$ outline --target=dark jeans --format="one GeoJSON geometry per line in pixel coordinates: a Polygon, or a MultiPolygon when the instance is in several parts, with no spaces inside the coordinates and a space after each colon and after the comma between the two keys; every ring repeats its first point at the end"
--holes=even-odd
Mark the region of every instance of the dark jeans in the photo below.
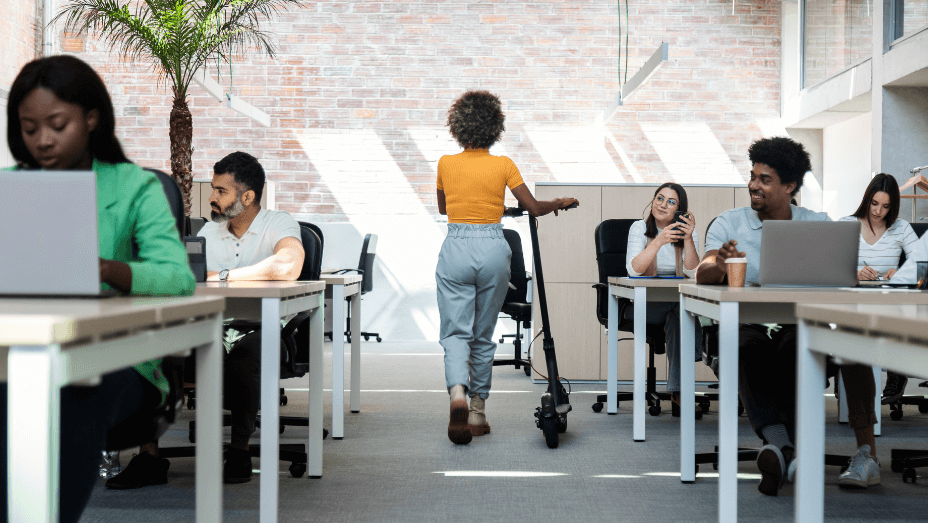
{"type": "MultiPolygon", "coordinates": [[[[255,429],[257,415],[260,407],[261,340],[261,331],[255,331],[246,335],[236,343],[228,353],[224,354],[223,375],[223,402],[226,409],[230,410],[231,418],[231,442],[233,447],[242,448],[247,444],[255,429]]],[[[185,363],[185,381],[195,383],[195,356],[190,356],[185,363]]]]}
{"type": "MultiPolygon", "coordinates": [[[[104,376],[100,385],[96,387],[83,387],[71,386],[63,388],[61,392],[60,459],[60,522],[77,522],[91,495],[92,490],[99,477],[99,469],[108,431],[140,410],[152,410],[161,402],[160,391],[131,368],[104,376]]],[[[7,383],[0,384],[0,403],[2,410],[0,417],[0,444],[3,448],[2,455],[0,487],[3,491],[0,521],[7,521],[7,432],[8,428],[7,409],[7,383]]]]}
{"type": "MultiPolygon", "coordinates": [[[[678,392],[680,388],[680,349],[681,345],[679,303],[675,302],[664,303],[656,302],[646,304],[646,324],[663,327],[666,345],[666,355],[668,362],[668,369],[666,390],[672,392],[678,392]]],[[[694,333],[695,347],[695,361],[701,361],[703,341],[702,329],[700,323],[696,320],[694,333]]],[[[625,309],[623,316],[626,321],[634,321],[634,304],[629,304],[625,309]]]]}
{"type": "Polygon", "coordinates": [[[779,331],[772,333],[772,338],[767,337],[768,328],[758,325],[739,325],[739,393],[747,415],[756,434],[762,438],[761,430],[768,425],[781,424],[785,426],[791,441],[795,442],[796,345],[796,326],[782,326],[779,331]]]}

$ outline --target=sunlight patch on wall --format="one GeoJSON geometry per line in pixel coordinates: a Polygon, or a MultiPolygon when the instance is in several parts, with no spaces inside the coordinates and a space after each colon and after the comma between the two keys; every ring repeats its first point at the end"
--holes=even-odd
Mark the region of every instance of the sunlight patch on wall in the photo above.
{"type": "Polygon", "coordinates": [[[691,183],[720,184],[743,184],[744,180],[712,131],[706,123],[640,123],[642,130],[674,181],[682,184],[691,183]]]}
{"type": "Polygon", "coordinates": [[[407,322],[414,325],[424,339],[434,339],[438,335],[436,322],[426,320],[437,315],[434,275],[439,250],[445,235],[445,225],[435,221],[376,132],[372,129],[346,130],[314,129],[296,132],[296,137],[321,178],[347,216],[349,221],[361,235],[368,233],[378,233],[377,258],[383,272],[388,275],[388,288],[379,291],[392,297],[377,314],[396,322],[407,322]]]}
{"type": "Polygon", "coordinates": [[[553,177],[552,181],[574,183],[624,183],[622,174],[605,147],[606,136],[603,129],[581,128],[575,128],[567,130],[552,131],[542,130],[524,131],[532,142],[535,150],[542,158],[553,177]]]}

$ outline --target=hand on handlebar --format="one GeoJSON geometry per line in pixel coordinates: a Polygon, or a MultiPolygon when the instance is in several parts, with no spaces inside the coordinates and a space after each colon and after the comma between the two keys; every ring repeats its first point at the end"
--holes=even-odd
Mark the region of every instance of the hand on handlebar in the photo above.
{"type": "Polygon", "coordinates": [[[579,201],[574,198],[565,197],[563,198],[559,198],[554,201],[559,205],[554,211],[555,216],[557,216],[560,209],[565,211],[579,206],[579,201]]]}

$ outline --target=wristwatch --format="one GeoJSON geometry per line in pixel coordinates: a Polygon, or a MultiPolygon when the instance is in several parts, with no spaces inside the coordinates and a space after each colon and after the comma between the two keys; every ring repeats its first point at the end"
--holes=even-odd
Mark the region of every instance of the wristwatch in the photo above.
{"type": "Polygon", "coordinates": [[[227,281],[229,273],[229,269],[223,269],[219,272],[218,277],[220,281],[227,281]]]}

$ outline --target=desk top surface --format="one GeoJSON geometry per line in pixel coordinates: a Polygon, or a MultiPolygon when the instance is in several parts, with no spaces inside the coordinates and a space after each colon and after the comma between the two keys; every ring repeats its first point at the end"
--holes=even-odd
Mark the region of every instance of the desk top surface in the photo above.
{"type": "Polygon", "coordinates": [[[325,283],[321,281],[231,281],[227,282],[207,282],[197,283],[195,296],[222,296],[228,298],[285,298],[324,291],[325,283]]]}
{"type": "Polygon", "coordinates": [[[0,299],[0,345],[45,345],[59,343],[63,344],[88,337],[106,335],[122,331],[148,327],[198,316],[221,313],[225,310],[225,300],[220,297],[115,297],[111,298],[75,298],[71,299],[51,298],[18,298],[0,299]]]}
{"type": "Polygon", "coordinates": [[[702,285],[689,284],[680,286],[681,295],[719,302],[795,303],[846,304],[850,303],[871,304],[928,304],[928,292],[904,289],[864,288],[758,287],[729,287],[725,285],[702,285]]]}
{"type": "Polygon", "coordinates": [[[609,277],[608,281],[610,285],[615,285],[627,287],[645,287],[668,288],[673,288],[685,284],[693,284],[693,280],[688,278],[676,279],[678,278],[640,278],[618,277],[609,277]]]}
{"type": "Polygon", "coordinates": [[[846,305],[798,304],[796,312],[798,318],[820,322],[831,323],[856,329],[872,330],[895,335],[928,339],[928,305],[884,305],[864,304],[846,305]]]}
{"type": "Polygon", "coordinates": [[[356,274],[320,274],[320,280],[325,282],[328,285],[349,285],[361,282],[363,278],[362,275],[356,274]]]}

